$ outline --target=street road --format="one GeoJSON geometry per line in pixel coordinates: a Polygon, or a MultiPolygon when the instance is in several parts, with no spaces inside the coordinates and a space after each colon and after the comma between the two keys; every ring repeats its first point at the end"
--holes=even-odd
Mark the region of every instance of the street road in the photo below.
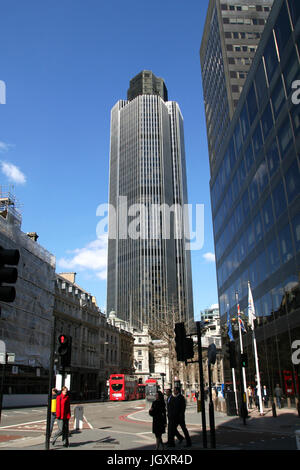
{"type": "MultiPolygon", "coordinates": [[[[127,402],[112,402],[84,403],[84,431],[89,429],[88,433],[81,433],[76,444],[73,436],[74,444],[78,449],[82,446],[88,444],[95,450],[145,449],[154,450],[155,446],[155,438],[152,432],[152,421],[147,412],[139,413],[145,406],[145,400],[127,402]],[[88,441],[84,436],[89,436],[88,441]]],[[[278,430],[258,431],[253,429],[248,425],[240,429],[236,429],[228,427],[221,416],[216,416],[216,435],[217,449],[252,450],[291,450],[296,449],[295,437],[291,433],[278,430]]],[[[7,442],[12,447],[18,448],[19,443],[28,437],[40,437],[42,443],[45,438],[47,410],[46,406],[30,408],[3,410],[0,426],[0,445],[2,449],[7,442]]],[[[193,448],[197,447],[198,449],[202,447],[201,421],[201,415],[196,413],[195,407],[190,405],[186,412],[186,421],[194,443],[193,448]]],[[[72,416],[70,423],[70,431],[72,431],[75,404],[71,406],[72,416]]],[[[210,446],[210,438],[208,430],[208,449],[210,446]]],[[[72,449],[72,434],[69,442],[72,449]]],[[[209,428],[209,420],[207,416],[207,428],[209,428]]],[[[164,441],[166,440],[166,434],[163,435],[164,441]]],[[[57,446],[62,449],[61,445],[57,446]]]]}

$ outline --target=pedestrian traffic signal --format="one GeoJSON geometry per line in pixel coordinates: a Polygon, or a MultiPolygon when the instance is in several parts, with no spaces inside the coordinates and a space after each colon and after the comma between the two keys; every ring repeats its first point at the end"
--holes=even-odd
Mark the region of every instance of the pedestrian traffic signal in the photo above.
{"type": "Polygon", "coordinates": [[[247,366],[248,368],[248,358],[246,353],[242,353],[241,356],[241,366],[246,368],[247,366]]]}
{"type": "Polygon", "coordinates": [[[186,338],[185,341],[185,359],[192,359],[194,356],[194,343],[192,338],[186,338]]]}
{"type": "Polygon", "coordinates": [[[8,266],[17,266],[19,262],[20,256],[19,250],[15,249],[5,249],[0,245],[0,300],[4,302],[13,302],[16,296],[16,292],[15,287],[11,286],[4,286],[1,284],[12,284],[16,283],[18,276],[18,272],[16,267],[6,267],[8,266]]]}
{"type": "Polygon", "coordinates": [[[234,341],[230,341],[226,343],[226,353],[227,359],[228,359],[230,364],[230,368],[236,368],[236,358],[235,347],[235,343],[234,341]]]}
{"type": "Polygon", "coordinates": [[[185,326],[183,322],[179,323],[175,323],[175,348],[178,362],[179,361],[185,361],[185,347],[186,335],[185,326]]]}
{"type": "Polygon", "coordinates": [[[57,350],[59,357],[59,368],[61,368],[70,367],[71,363],[71,358],[72,340],[71,336],[70,336],[62,334],[58,337],[58,350],[57,350]]]}

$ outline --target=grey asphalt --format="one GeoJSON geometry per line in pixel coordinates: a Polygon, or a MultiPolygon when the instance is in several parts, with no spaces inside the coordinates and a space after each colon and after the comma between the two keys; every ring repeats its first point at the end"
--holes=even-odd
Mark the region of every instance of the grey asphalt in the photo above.
{"type": "MultiPolygon", "coordinates": [[[[70,438],[70,448],[64,448],[61,442],[57,442],[55,446],[50,445],[48,450],[62,450],[66,451],[75,450],[109,450],[113,451],[132,450],[155,450],[154,437],[149,426],[144,433],[141,427],[137,427],[137,432],[133,433],[109,429],[84,429],[72,432],[70,438]]],[[[266,433],[285,436],[295,438],[295,431],[300,429],[300,417],[295,409],[284,408],[280,410],[277,409],[277,417],[273,417],[271,408],[265,410],[264,416],[260,416],[256,410],[249,410],[249,417],[244,425],[243,420],[237,416],[227,416],[226,414],[216,411],[214,412],[215,424],[217,435],[217,449],[238,449],[233,445],[229,445],[223,446],[218,443],[218,434],[223,428],[258,433],[266,433]]],[[[196,404],[188,403],[186,413],[186,423],[192,439],[192,448],[186,448],[182,445],[177,444],[176,450],[183,450],[187,453],[193,450],[203,449],[203,443],[201,429],[202,418],[201,413],[197,413],[196,404]]],[[[45,450],[45,435],[41,435],[34,437],[28,437],[0,443],[0,450],[45,450]]],[[[152,422],[152,418],[150,418],[147,407],[140,411],[134,412],[126,417],[131,421],[152,422]]],[[[206,425],[208,432],[208,448],[210,447],[209,426],[208,405],[206,402],[206,425]]],[[[166,438],[166,434],[162,437],[166,438]]]]}

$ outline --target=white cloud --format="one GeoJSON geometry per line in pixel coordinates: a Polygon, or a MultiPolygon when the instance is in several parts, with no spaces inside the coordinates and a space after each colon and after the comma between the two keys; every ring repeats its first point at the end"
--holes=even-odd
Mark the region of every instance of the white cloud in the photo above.
{"type": "Polygon", "coordinates": [[[215,261],[215,254],[210,252],[206,252],[208,253],[203,254],[203,258],[208,262],[210,262],[214,263],[215,261]]]}
{"type": "Polygon", "coordinates": [[[4,152],[8,151],[11,146],[11,145],[4,142],[0,141],[0,152],[4,152]]]}
{"type": "Polygon", "coordinates": [[[26,181],[26,177],[22,171],[15,165],[11,163],[3,161],[1,163],[1,168],[2,172],[11,182],[16,183],[24,184],[26,181]]]}
{"type": "Polygon", "coordinates": [[[86,245],[85,247],[73,250],[69,252],[72,257],[66,258],[64,257],[58,260],[58,266],[63,269],[71,270],[88,271],[92,271],[100,280],[105,280],[107,276],[107,235],[102,235],[102,236],[86,245]]]}

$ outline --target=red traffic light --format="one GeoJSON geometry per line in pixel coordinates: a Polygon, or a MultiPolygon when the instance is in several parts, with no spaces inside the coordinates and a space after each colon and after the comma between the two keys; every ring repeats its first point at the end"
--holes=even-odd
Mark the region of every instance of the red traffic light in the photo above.
{"type": "Polygon", "coordinates": [[[60,335],[58,339],[60,344],[61,344],[63,345],[67,343],[68,339],[65,335],[60,335]]]}

